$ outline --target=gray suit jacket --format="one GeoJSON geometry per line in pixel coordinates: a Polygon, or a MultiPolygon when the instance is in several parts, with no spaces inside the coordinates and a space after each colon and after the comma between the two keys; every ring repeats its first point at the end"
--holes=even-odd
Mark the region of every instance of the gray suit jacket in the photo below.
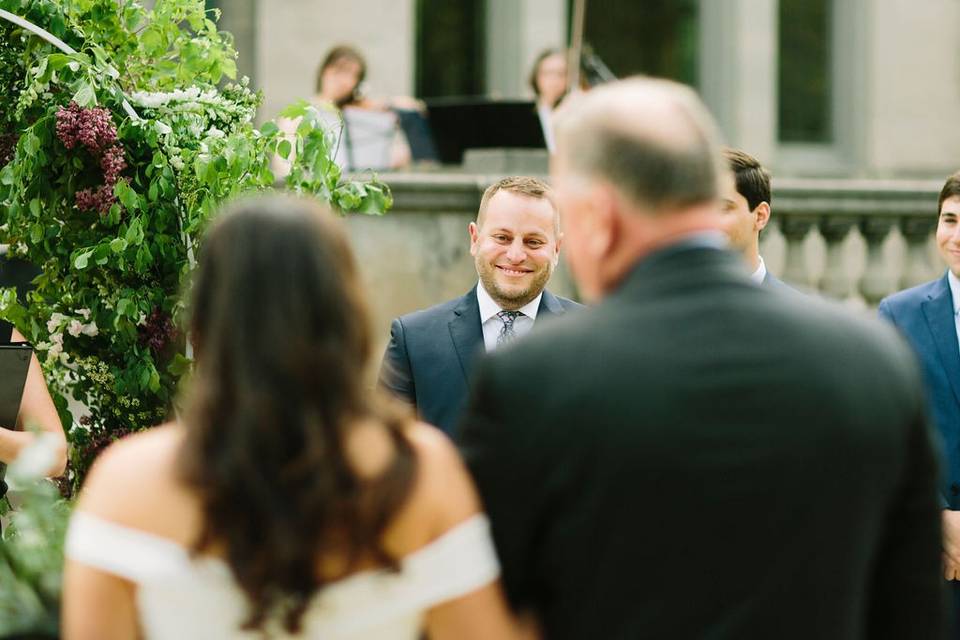
{"type": "MultiPolygon", "coordinates": [[[[424,310],[417,311],[394,320],[391,327],[391,339],[384,355],[380,373],[380,384],[416,408],[421,418],[453,436],[468,394],[470,379],[476,361],[484,352],[484,342],[475,287],[463,296],[424,310]]],[[[536,326],[581,305],[570,300],[555,296],[544,289],[538,311],[536,326]]]]}

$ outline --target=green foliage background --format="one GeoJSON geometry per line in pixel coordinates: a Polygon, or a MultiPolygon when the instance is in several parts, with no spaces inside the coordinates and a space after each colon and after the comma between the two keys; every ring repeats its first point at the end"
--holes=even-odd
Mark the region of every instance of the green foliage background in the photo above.
{"type": "Polygon", "coordinates": [[[205,228],[221,202],[240,193],[271,188],[275,181],[269,165],[274,153],[293,161],[285,186],[292,191],[314,194],[344,212],[381,213],[391,205],[389,190],[381,183],[344,181],[329,152],[333,142],[318,111],[304,102],[292,106],[281,115],[300,120],[294,139],[285,138],[272,121],[257,129],[253,121],[261,97],[236,78],[236,56],[230,35],[217,30],[215,11],[206,11],[203,0],[159,0],[148,11],[137,0],[0,0],[0,8],[40,25],[78,51],[67,55],[25,30],[0,20],[0,135],[17,137],[15,156],[0,171],[0,241],[10,244],[11,252],[43,268],[24,306],[9,289],[0,294],[0,316],[9,320],[35,345],[65,425],[70,425],[72,484],[76,488],[97,451],[117,436],[152,426],[168,417],[180,378],[190,370],[182,330],[163,342],[162,349],[152,348],[146,341],[170,320],[178,327],[182,315],[181,292],[205,228]],[[101,106],[110,110],[128,166],[114,191],[117,201],[106,214],[78,210],[74,203],[75,192],[103,181],[96,160],[81,145],[68,151],[56,136],[56,111],[72,101],[83,107],[101,106]],[[68,410],[69,395],[90,409],[80,425],[68,410]]]}

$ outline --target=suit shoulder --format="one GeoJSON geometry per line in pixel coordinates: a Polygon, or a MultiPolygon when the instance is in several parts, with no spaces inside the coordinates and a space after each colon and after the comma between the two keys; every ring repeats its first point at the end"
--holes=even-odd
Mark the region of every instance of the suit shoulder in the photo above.
{"type": "Polygon", "coordinates": [[[560,303],[563,308],[568,311],[573,310],[584,308],[584,305],[580,303],[570,299],[559,296],[555,296],[560,303]]]}
{"type": "Polygon", "coordinates": [[[449,300],[430,307],[412,312],[399,317],[394,321],[399,321],[403,326],[406,331],[415,331],[422,328],[429,328],[433,327],[435,323],[448,321],[456,308],[464,302],[466,297],[474,294],[470,294],[449,300]]]}
{"type": "Polygon", "coordinates": [[[938,284],[941,278],[924,283],[890,295],[881,300],[880,305],[893,309],[901,309],[914,306],[925,300],[938,284]]]}

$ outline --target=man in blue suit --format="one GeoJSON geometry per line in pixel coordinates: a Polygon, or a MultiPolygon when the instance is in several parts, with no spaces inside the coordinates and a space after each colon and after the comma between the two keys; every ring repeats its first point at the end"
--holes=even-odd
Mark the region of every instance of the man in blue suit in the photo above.
{"type": "Polygon", "coordinates": [[[759,251],[759,235],[770,221],[772,196],[770,174],[755,158],[741,150],[725,148],[723,154],[730,170],[722,179],[722,227],[729,238],[730,248],[742,254],[748,266],[753,281],[766,287],[793,292],[795,291],[769,272],[759,251]]]}
{"type": "Polygon", "coordinates": [[[960,539],[960,342],[957,337],[960,332],[960,204],[960,171],[948,178],[941,191],[938,204],[939,217],[936,233],[936,244],[948,268],[945,275],[935,280],[892,295],[880,302],[879,313],[896,325],[911,343],[922,364],[933,417],[939,432],[943,449],[944,471],[942,475],[941,502],[943,507],[944,557],[945,578],[952,581],[955,629],[960,633],[960,581],[960,539]]]}
{"type": "Polygon", "coordinates": [[[465,404],[474,365],[480,356],[525,333],[551,316],[558,316],[579,305],[569,300],[555,296],[544,289],[558,261],[562,237],[559,230],[559,214],[552,190],[546,183],[532,177],[507,177],[490,186],[482,197],[476,221],[469,224],[470,248],[479,277],[479,283],[462,297],[394,319],[380,374],[380,383],[416,408],[420,417],[452,436],[465,404]]]}

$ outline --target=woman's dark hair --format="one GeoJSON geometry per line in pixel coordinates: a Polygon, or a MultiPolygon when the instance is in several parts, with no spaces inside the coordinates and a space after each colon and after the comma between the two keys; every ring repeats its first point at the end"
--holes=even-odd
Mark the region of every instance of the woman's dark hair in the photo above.
{"type": "Polygon", "coordinates": [[[260,629],[276,615],[291,633],[299,630],[303,612],[316,591],[339,576],[318,576],[318,561],[332,557],[342,563],[344,576],[370,560],[394,570],[400,565],[382,546],[383,533],[410,493],[416,469],[413,449],[403,435],[406,413],[373,397],[362,380],[372,347],[360,281],[344,231],[329,211],[312,201],[276,196],[237,201],[214,223],[205,240],[193,284],[191,326],[197,364],[184,417],[187,432],[177,469],[186,485],[199,495],[204,517],[202,530],[192,547],[195,554],[220,549],[252,608],[244,629],[260,629]],[[373,479],[359,476],[347,454],[347,437],[359,423],[381,425],[389,435],[396,453],[387,469],[373,479]]]}
{"type": "Polygon", "coordinates": [[[328,51],[320,65],[316,74],[315,87],[316,93],[319,94],[322,90],[322,76],[327,69],[343,60],[355,62],[360,68],[357,85],[349,97],[344,103],[336,106],[341,107],[359,99],[359,85],[364,81],[367,70],[366,61],[358,49],[348,45],[337,45],[328,51]]]}

